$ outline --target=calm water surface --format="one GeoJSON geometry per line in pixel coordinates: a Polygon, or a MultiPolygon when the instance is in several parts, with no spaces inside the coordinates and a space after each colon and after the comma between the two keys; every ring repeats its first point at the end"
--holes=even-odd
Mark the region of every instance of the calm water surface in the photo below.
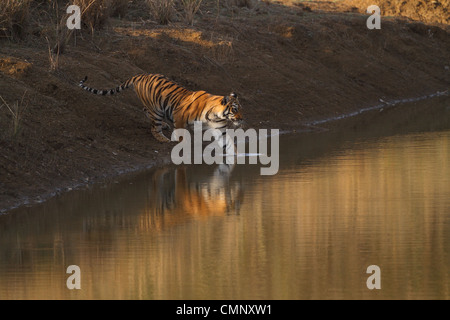
{"type": "Polygon", "coordinates": [[[357,124],[346,124],[344,130],[282,136],[280,150],[280,172],[273,176],[259,176],[259,166],[239,165],[228,175],[220,173],[215,166],[169,166],[88,190],[69,193],[39,206],[14,211],[0,217],[0,299],[449,299],[450,267],[450,118],[449,106],[432,107],[435,112],[411,112],[398,122],[399,113],[376,115],[357,124]],[[81,290],[69,290],[66,286],[66,267],[77,264],[81,270],[81,290]],[[381,270],[381,290],[369,290],[366,285],[368,265],[378,265],[381,270]]]}

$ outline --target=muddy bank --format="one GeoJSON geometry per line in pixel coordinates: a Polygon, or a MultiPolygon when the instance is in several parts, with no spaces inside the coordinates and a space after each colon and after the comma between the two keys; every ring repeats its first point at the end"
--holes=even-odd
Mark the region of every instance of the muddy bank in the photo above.
{"type": "Polygon", "coordinates": [[[0,95],[4,101],[0,111],[0,211],[24,203],[33,203],[64,191],[114,177],[121,173],[139,170],[169,161],[170,145],[162,145],[154,140],[140,103],[132,91],[111,97],[90,96],[76,85],[86,75],[90,76],[88,85],[104,89],[113,87],[136,73],[147,72],[164,74],[192,90],[205,90],[215,94],[227,94],[234,90],[240,95],[248,125],[257,128],[277,128],[281,130],[314,130],[315,121],[337,117],[380,104],[380,99],[389,102],[404,98],[416,98],[447,90],[450,83],[450,36],[447,25],[427,25],[420,22],[392,17],[383,19],[381,30],[368,30],[365,24],[367,17],[346,6],[319,2],[312,6],[265,2],[259,2],[251,8],[225,8],[205,7],[192,27],[179,20],[165,26],[159,25],[133,0],[126,16],[120,19],[111,19],[106,27],[91,34],[82,32],[69,42],[55,70],[50,70],[48,47],[42,31],[37,31],[21,42],[0,41],[0,95]]]}

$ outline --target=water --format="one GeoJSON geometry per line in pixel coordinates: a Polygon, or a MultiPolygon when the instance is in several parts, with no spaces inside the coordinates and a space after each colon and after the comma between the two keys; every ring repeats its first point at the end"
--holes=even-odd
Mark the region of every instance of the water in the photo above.
{"type": "Polygon", "coordinates": [[[258,165],[239,165],[228,175],[211,166],[171,166],[128,177],[111,184],[93,187],[89,190],[72,192],[35,207],[16,210],[0,217],[0,299],[450,299],[450,113],[448,99],[438,105],[405,107],[338,124],[346,129],[280,136],[280,172],[273,176],[260,176],[258,165]],[[77,264],[81,271],[81,290],[69,290],[66,286],[66,267],[77,264]],[[366,268],[375,264],[381,269],[381,289],[368,290],[366,268]]]}

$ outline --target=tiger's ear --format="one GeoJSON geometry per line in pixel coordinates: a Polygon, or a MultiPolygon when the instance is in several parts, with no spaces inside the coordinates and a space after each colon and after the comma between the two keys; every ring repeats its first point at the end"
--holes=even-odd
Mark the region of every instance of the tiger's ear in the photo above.
{"type": "Polygon", "coordinates": [[[237,94],[233,92],[228,95],[230,96],[225,96],[222,100],[222,105],[226,105],[228,104],[230,100],[235,99],[237,99],[237,94]]]}
{"type": "Polygon", "coordinates": [[[225,106],[226,105],[227,105],[230,100],[228,96],[224,96],[224,97],[221,102],[221,104],[225,106]]]}

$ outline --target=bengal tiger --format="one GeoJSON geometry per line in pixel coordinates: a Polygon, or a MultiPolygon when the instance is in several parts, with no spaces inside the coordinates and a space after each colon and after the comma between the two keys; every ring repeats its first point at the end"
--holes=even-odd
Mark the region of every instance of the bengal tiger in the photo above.
{"type": "Polygon", "coordinates": [[[79,86],[85,90],[98,95],[112,95],[120,92],[132,86],[144,106],[144,111],[151,122],[151,132],[156,139],[161,142],[167,142],[172,141],[164,135],[162,130],[168,127],[167,122],[169,121],[173,124],[174,128],[187,128],[193,125],[194,121],[201,121],[206,127],[219,129],[223,130],[231,123],[237,126],[242,126],[243,120],[241,112],[242,108],[236,93],[232,93],[227,96],[214,95],[203,91],[191,91],[160,74],[139,74],[130,78],[114,89],[104,90],[100,90],[84,86],[87,76],[79,82],[79,86]]]}
{"type": "Polygon", "coordinates": [[[169,224],[169,221],[185,220],[187,216],[197,219],[204,218],[210,216],[221,216],[233,214],[238,215],[243,201],[243,189],[240,182],[236,180],[230,180],[228,175],[224,175],[216,168],[213,172],[204,168],[189,167],[189,172],[186,166],[178,166],[175,168],[170,168],[166,167],[156,170],[152,176],[148,194],[148,213],[154,213],[165,214],[164,224],[169,224]]]}

